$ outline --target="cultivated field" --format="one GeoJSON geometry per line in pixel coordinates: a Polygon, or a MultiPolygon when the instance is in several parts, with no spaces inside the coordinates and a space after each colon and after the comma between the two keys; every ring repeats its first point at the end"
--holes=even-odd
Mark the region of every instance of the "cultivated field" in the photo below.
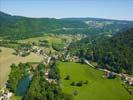
{"type": "Polygon", "coordinates": [[[57,66],[59,66],[61,77],[61,86],[63,90],[63,92],[71,94],[73,94],[75,90],[76,91],[78,92],[78,95],[74,96],[74,100],[133,100],[131,97],[131,96],[122,85],[122,81],[118,78],[114,79],[104,79],[102,78],[103,72],[92,68],[87,65],[82,65],[78,63],[74,63],[68,62],[64,63],[62,62],[57,66]],[[74,81],[77,82],[82,81],[86,81],[84,80],[88,80],[88,84],[82,84],[84,85],[80,87],[78,86],[73,86],[69,85],[74,81]],[[70,80],[64,80],[65,76],[66,76],[68,75],[70,76],[70,80]]]}
{"type": "Polygon", "coordinates": [[[10,73],[10,65],[13,63],[19,64],[17,63],[21,62],[40,62],[43,58],[33,53],[32,53],[28,56],[24,57],[16,56],[12,54],[14,51],[13,49],[1,47],[0,48],[2,51],[1,53],[0,51],[0,88],[2,88],[3,87],[5,82],[7,81],[9,73],[10,73]]]}

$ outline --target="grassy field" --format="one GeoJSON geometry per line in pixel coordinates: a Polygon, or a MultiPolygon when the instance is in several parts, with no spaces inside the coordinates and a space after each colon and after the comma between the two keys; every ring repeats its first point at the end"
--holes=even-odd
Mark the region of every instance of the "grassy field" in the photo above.
{"type": "Polygon", "coordinates": [[[32,53],[28,56],[24,57],[16,56],[12,54],[14,51],[13,49],[1,47],[0,48],[2,51],[1,53],[0,51],[0,88],[2,88],[2,87],[7,80],[8,78],[8,76],[10,72],[10,65],[13,63],[19,64],[17,63],[21,62],[40,62],[43,58],[33,53],[32,53]]]}
{"type": "Polygon", "coordinates": [[[68,35],[56,35],[58,36],[54,35],[50,34],[52,35],[45,35],[40,37],[30,38],[22,40],[19,40],[20,43],[27,43],[34,42],[38,43],[39,40],[47,40],[50,44],[55,43],[59,43],[59,44],[64,42],[63,39],[67,39],[65,40],[70,41],[72,40],[72,37],[68,35]]]}
{"type": "Polygon", "coordinates": [[[74,96],[74,100],[129,100],[133,100],[133,99],[131,99],[131,95],[126,91],[122,85],[122,83],[119,78],[113,79],[104,79],[102,78],[103,72],[92,68],[87,65],[82,65],[78,63],[66,62],[67,63],[60,62],[58,66],[59,66],[61,77],[61,86],[64,93],[66,93],[73,94],[73,93],[75,90],[78,91],[78,95],[74,96]],[[74,81],[86,81],[84,80],[88,80],[88,84],[82,84],[84,85],[80,87],[76,86],[71,86],[70,84],[74,81]],[[65,76],[68,76],[66,75],[70,75],[70,80],[64,80],[65,76]]]}
{"type": "Polygon", "coordinates": [[[48,52],[51,51],[51,52],[55,52],[56,51],[52,48],[52,44],[60,44],[64,46],[66,45],[66,42],[68,42],[72,41],[73,37],[74,36],[66,35],[59,35],[47,34],[45,35],[44,35],[40,37],[29,38],[27,39],[22,40],[18,40],[19,43],[30,43],[28,44],[35,42],[33,43],[39,44],[39,40],[47,40],[49,45],[51,46],[47,47],[43,47],[42,45],[41,49],[43,49],[48,52]]]}

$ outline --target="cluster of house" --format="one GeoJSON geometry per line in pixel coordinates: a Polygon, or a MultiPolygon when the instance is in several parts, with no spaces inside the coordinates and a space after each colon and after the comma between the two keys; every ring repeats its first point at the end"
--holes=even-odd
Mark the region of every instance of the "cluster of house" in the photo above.
{"type": "Polygon", "coordinates": [[[30,54],[30,50],[27,51],[23,50],[18,50],[17,55],[22,56],[30,54]]]}
{"type": "Polygon", "coordinates": [[[37,54],[38,55],[39,55],[43,56],[44,60],[44,62],[43,60],[44,64],[48,64],[50,61],[51,57],[50,57],[45,53],[47,52],[45,52],[40,48],[36,46],[33,46],[31,51],[37,54]]]}
{"type": "Polygon", "coordinates": [[[114,72],[110,71],[106,69],[97,68],[99,69],[97,70],[101,70],[104,71],[104,76],[103,74],[102,78],[114,79],[118,74],[114,72]]]}
{"type": "Polygon", "coordinates": [[[4,90],[1,90],[0,100],[10,100],[11,96],[12,98],[13,93],[9,92],[7,92],[3,89],[4,90]]]}
{"type": "Polygon", "coordinates": [[[20,56],[25,56],[30,54],[30,48],[22,47],[24,48],[20,47],[22,48],[19,48],[15,50],[17,52],[13,53],[20,56]]]}
{"type": "Polygon", "coordinates": [[[104,70],[102,69],[105,73],[102,77],[105,78],[115,78],[115,76],[117,76],[121,77],[124,82],[125,83],[130,85],[133,86],[133,77],[131,77],[126,74],[118,74],[114,72],[109,71],[105,69],[104,70]]]}
{"type": "Polygon", "coordinates": [[[55,84],[57,84],[57,80],[55,79],[51,79],[48,77],[49,71],[50,70],[46,70],[44,74],[45,79],[50,83],[55,84]]]}
{"type": "Polygon", "coordinates": [[[116,75],[114,72],[106,71],[105,72],[105,73],[102,77],[104,78],[113,79],[117,76],[116,75]]]}
{"type": "Polygon", "coordinates": [[[121,76],[125,83],[129,84],[129,85],[133,86],[133,77],[129,77],[129,76],[125,74],[121,74],[121,76]]]}
{"type": "MultiPolygon", "coordinates": [[[[104,75],[101,77],[104,78],[112,79],[115,78],[117,76],[121,77],[125,84],[126,83],[130,85],[133,86],[133,77],[129,76],[126,74],[121,74],[120,72],[120,74],[113,72],[110,71],[106,69],[98,68],[96,69],[104,71],[104,75]]],[[[94,66],[93,65],[88,62],[90,61],[85,60],[85,63],[94,68],[96,67],[94,66]]]]}
{"type": "Polygon", "coordinates": [[[39,55],[43,53],[41,48],[37,47],[38,46],[33,46],[32,48],[32,52],[33,52],[39,55]]]}
{"type": "Polygon", "coordinates": [[[73,56],[67,55],[65,59],[65,60],[73,62],[79,62],[79,60],[80,60],[78,56],[73,56]]]}

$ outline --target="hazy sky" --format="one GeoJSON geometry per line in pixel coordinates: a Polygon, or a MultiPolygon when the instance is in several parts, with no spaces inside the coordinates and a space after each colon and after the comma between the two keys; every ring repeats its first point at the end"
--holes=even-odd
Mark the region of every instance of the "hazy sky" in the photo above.
{"type": "Polygon", "coordinates": [[[0,0],[0,11],[1,11],[14,15],[18,15],[30,17],[52,17],[56,18],[73,17],[92,17],[103,18],[116,19],[133,20],[133,0],[0,0]]]}

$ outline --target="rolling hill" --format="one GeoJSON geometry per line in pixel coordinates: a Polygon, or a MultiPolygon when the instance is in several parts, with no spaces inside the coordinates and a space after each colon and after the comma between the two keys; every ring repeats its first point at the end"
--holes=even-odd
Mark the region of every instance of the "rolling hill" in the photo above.
{"type": "Polygon", "coordinates": [[[1,12],[0,13],[0,35],[2,38],[11,39],[23,39],[31,37],[41,36],[46,33],[63,34],[78,34],[76,33],[85,34],[97,34],[108,33],[110,34],[115,33],[121,29],[128,27],[130,27],[133,23],[132,21],[123,21],[111,20],[92,18],[69,18],[64,19],[46,18],[31,18],[20,16],[14,16],[1,12]]]}

